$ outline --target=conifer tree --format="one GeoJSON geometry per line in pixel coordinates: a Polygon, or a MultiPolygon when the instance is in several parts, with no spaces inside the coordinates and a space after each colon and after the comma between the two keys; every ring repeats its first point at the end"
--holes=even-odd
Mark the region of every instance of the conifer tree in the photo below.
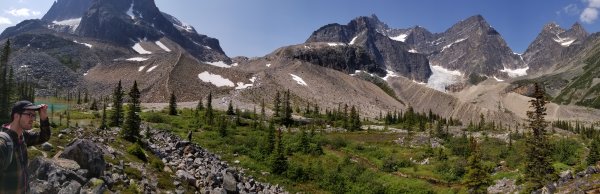
{"type": "Polygon", "coordinates": [[[220,136],[223,137],[227,136],[227,121],[225,116],[223,115],[222,114],[219,118],[218,127],[218,131],[220,136]]]}
{"type": "Polygon", "coordinates": [[[135,81],[129,93],[130,100],[129,107],[127,111],[127,117],[125,125],[122,131],[123,138],[131,142],[137,141],[140,137],[139,132],[140,134],[140,129],[141,119],[139,115],[141,111],[140,95],[141,95],[139,90],[137,86],[137,81],[135,81]]]}
{"type": "Polygon", "coordinates": [[[201,98],[198,102],[197,106],[196,107],[196,111],[202,111],[204,108],[203,103],[201,98]]]}
{"type": "Polygon", "coordinates": [[[265,106],[264,97],[261,102],[261,124],[262,126],[262,121],[266,120],[265,119],[266,114],[265,111],[265,106]]]}
{"type": "Polygon", "coordinates": [[[10,98],[12,94],[11,89],[11,84],[12,80],[11,79],[10,72],[12,69],[8,63],[11,50],[10,45],[11,45],[10,40],[7,40],[0,54],[0,122],[5,123],[10,122],[10,112],[12,105],[10,101],[10,98]]]}
{"type": "Polygon", "coordinates": [[[537,82],[534,87],[534,99],[530,100],[532,111],[527,111],[528,120],[529,124],[527,128],[531,129],[531,133],[527,135],[526,142],[526,148],[525,189],[525,193],[528,193],[534,190],[542,187],[549,182],[554,180],[558,177],[555,173],[551,159],[551,148],[546,133],[547,122],[545,121],[546,107],[545,93],[542,87],[537,82]]]}
{"type": "Polygon", "coordinates": [[[484,168],[482,164],[480,151],[479,146],[475,139],[471,136],[469,140],[470,142],[470,148],[472,152],[468,159],[468,171],[465,177],[465,183],[468,189],[468,193],[487,193],[487,188],[491,183],[491,179],[489,174],[484,168]]]}
{"type": "Polygon", "coordinates": [[[275,150],[271,158],[271,169],[272,173],[277,174],[282,174],[287,170],[288,166],[287,159],[285,155],[284,154],[284,150],[282,142],[282,134],[281,129],[278,129],[277,134],[276,145],[275,150]]]}
{"type": "Polygon", "coordinates": [[[235,113],[234,114],[234,109],[232,104],[232,100],[230,100],[228,106],[228,108],[226,114],[229,115],[234,115],[235,113]]]}
{"type": "Polygon", "coordinates": [[[309,151],[310,143],[305,129],[301,129],[300,138],[300,148],[301,152],[305,154],[309,153],[309,151]]]}
{"type": "Polygon", "coordinates": [[[266,140],[267,145],[266,150],[265,150],[268,155],[270,155],[272,154],[274,149],[275,149],[275,129],[274,122],[270,120],[269,125],[267,132],[267,136],[266,140]]]}
{"type": "Polygon", "coordinates": [[[108,128],[106,122],[106,116],[107,118],[106,111],[106,103],[103,103],[103,110],[101,122],[100,129],[103,129],[104,130],[108,128]]]}
{"type": "Polygon", "coordinates": [[[78,91],[77,104],[81,104],[82,103],[81,98],[81,92],[79,89],[78,91]]]}
{"type": "Polygon", "coordinates": [[[595,139],[592,139],[589,149],[589,153],[586,159],[587,165],[595,165],[599,160],[600,162],[600,139],[596,137],[595,139]]]}
{"type": "Polygon", "coordinates": [[[280,109],[281,103],[280,94],[278,90],[276,93],[276,95],[274,101],[274,111],[273,109],[274,113],[273,118],[279,118],[280,114],[280,109]]]}
{"type": "Polygon", "coordinates": [[[207,100],[205,116],[206,121],[209,126],[212,126],[214,122],[214,116],[212,106],[212,92],[209,92],[209,95],[207,96],[207,100]]]}
{"type": "Polygon", "coordinates": [[[121,80],[120,79],[117,86],[114,90],[113,95],[113,108],[110,121],[110,126],[121,126],[123,123],[123,93],[122,89],[121,80]]]}
{"type": "Polygon", "coordinates": [[[169,115],[177,115],[177,100],[175,95],[173,91],[170,96],[169,105],[169,115]]]}
{"type": "Polygon", "coordinates": [[[355,107],[356,106],[352,106],[350,113],[350,131],[356,131],[360,130],[360,117],[355,107]]]}
{"type": "Polygon", "coordinates": [[[292,109],[290,101],[290,95],[289,88],[286,93],[285,91],[284,98],[283,109],[284,113],[283,115],[282,122],[284,125],[289,127],[293,122],[292,117],[292,109]]]}
{"type": "Polygon", "coordinates": [[[97,112],[98,108],[98,107],[96,99],[93,99],[91,104],[90,105],[89,109],[92,110],[96,110],[97,112]]]}

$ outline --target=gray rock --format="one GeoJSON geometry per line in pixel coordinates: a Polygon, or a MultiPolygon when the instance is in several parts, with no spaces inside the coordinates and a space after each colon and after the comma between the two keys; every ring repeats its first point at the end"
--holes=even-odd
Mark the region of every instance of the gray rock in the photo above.
{"type": "Polygon", "coordinates": [[[92,178],[91,180],[84,185],[81,189],[81,193],[84,194],[102,194],[107,190],[105,182],[103,180],[95,178],[92,178]]]}
{"type": "Polygon", "coordinates": [[[87,176],[90,174],[87,172],[90,172],[86,169],[78,169],[76,172],[77,174],[83,177],[90,178],[92,177],[87,176]]]}
{"type": "Polygon", "coordinates": [[[238,182],[233,174],[229,172],[227,172],[223,177],[223,187],[228,193],[232,192],[236,193],[239,192],[237,185],[238,182]]]}
{"type": "Polygon", "coordinates": [[[51,185],[46,181],[36,179],[32,181],[31,180],[29,187],[30,185],[30,189],[31,193],[48,194],[56,193],[57,192],[56,188],[51,185]]]}
{"type": "Polygon", "coordinates": [[[182,180],[186,181],[188,184],[193,185],[195,184],[196,180],[196,178],[194,176],[187,172],[183,170],[179,170],[176,172],[176,176],[182,180]]]}
{"type": "Polygon", "coordinates": [[[53,149],[53,145],[47,142],[46,142],[41,145],[41,149],[45,151],[51,151],[53,149]]]}
{"type": "Polygon", "coordinates": [[[71,181],[67,186],[62,188],[58,193],[59,194],[77,194],[79,193],[82,186],[81,184],[76,181],[71,181]]]}
{"type": "Polygon", "coordinates": [[[75,161],[83,168],[88,169],[91,177],[99,177],[103,175],[106,166],[106,162],[104,160],[102,150],[95,144],[91,141],[86,139],[78,139],[68,145],[60,156],[62,158],[71,159],[75,161]]]}

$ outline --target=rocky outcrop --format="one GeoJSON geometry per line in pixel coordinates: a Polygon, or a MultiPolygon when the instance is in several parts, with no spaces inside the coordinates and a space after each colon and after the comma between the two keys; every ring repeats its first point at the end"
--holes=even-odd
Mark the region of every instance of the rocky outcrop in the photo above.
{"type": "MultiPolygon", "coordinates": [[[[155,155],[159,156],[169,169],[176,172],[178,182],[185,182],[197,188],[202,193],[220,193],[224,192],[231,193],[286,193],[282,187],[265,183],[257,182],[253,177],[245,175],[242,168],[231,167],[217,155],[211,153],[194,144],[182,140],[178,137],[172,134],[162,131],[151,129],[151,139],[146,142],[149,148],[155,155]]],[[[180,186],[177,190],[183,190],[184,188],[180,186]]]]}
{"type": "Polygon", "coordinates": [[[74,160],[84,169],[88,169],[89,176],[96,177],[102,176],[104,172],[106,167],[106,163],[104,159],[102,150],[95,144],[92,141],[84,139],[77,139],[66,147],[60,157],[74,160]]]}
{"type": "Polygon", "coordinates": [[[42,18],[42,20],[50,22],[59,21],[76,18],[80,18],[90,7],[92,3],[92,0],[59,0],[55,1],[49,10],[42,18]]]}
{"type": "Polygon", "coordinates": [[[411,79],[424,82],[428,79],[432,72],[429,66],[429,62],[425,55],[409,52],[410,48],[408,45],[401,41],[391,39],[388,34],[395,34],[402,33],[404,30],[393,30],[383,23],[374,15],[370,17],[359,17],[351,21],[347,25],[331,24],[322,27],[316,31],[307,39],[306,43],[324,42],[334,46],[356,46],[361,48],[373,58],[379,69],[392,71],[411,79]]]}

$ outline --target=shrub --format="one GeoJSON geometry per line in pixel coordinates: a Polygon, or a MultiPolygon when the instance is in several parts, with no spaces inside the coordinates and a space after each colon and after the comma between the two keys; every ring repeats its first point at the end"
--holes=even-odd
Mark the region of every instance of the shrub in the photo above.
{"type": "Polygon", "coordinates": [[[147,122],[156,123],[165,123],[166,119],[162,114],[154,112],[151,112],[146,115],[145,119],[147,122]]]}
{"type": "Polygon", "coordinates": [[[164,168],[165,164],[159,159],[158,159],[152,158],[154,159],[151,159],[150,163],[151,167],[152,167],[159,171],[160,172],[162,172],[164,168]]]}
{"type": "Polygon", "coordinates": [[[141,160],[145,162],[149,161],[148,160],[143,150],[139,144],[136,143],[127,148],[127,152],[130,154],[135,156],[141,160]]]}

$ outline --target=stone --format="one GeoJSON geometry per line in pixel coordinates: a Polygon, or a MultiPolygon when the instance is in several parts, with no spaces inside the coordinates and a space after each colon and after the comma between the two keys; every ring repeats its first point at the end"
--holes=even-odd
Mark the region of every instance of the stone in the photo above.
{"type": "Polygon", "coordinates": [[[60,139],[61,139],[65,136],[63,134],[59,134],[58,137],[60,139]]]}
{"type": "Polygon", "coordinates": [[[196,178],[194,176],[187,172],[183,170],[179,170],[176,172],[176,176],[182,180],[186,181],[188,184],[193,185],[195,184],[196,180],[196,178]]]}
{"type": "Polygon", "coordinates": [[[103,154],[102,150],[95,144],[91,141],[86,139],[77,139],[68,145],[60,156],[62,158],[71,159],[75,161],[83,168],[89,170],[90,177],[98,177],[102,176],[106,167],[106,162],[104,161],[103,154]]]}
{"type": "Polygon", "coordinates": [[[31,193],[55,193],[57,192],[56,188],[52,187],[47,181],[39,180],[40,179],[36,179],[32,181],[31,180],[29,187],[30,185],[30,189],[31,193]]]}
{"type": "Polygon", "coordinates": [[[90,172],[86,169],[78,169],[76,172],[77,174],[83,177],[90,178],[92,177],[87,176],[90,174],[87,172],[90,172]]]}
{"type": "Polygon", "coordinates": [[[103,179],[92,178],[91,180],[84,185],[81,189],[80,193],[93,194],[100,194],[104,193],[107,189],[107,187],[103,179]]]}
{"type": "Polygon", "coordinates": [[[41,145],[41,149],[45,151],[51,151],[53,149],[53,145],[47,142],[46,142],[41,145]]]}
{"type": "Polygon", "coordinates": [[[228,172],[224,174],[223,179],[223,187],[228,193],[232,192],[236,193],[239,192],[237,185],[238,182],[233,174],[229,172],[228,172]]]}
{"type": "Polygon", "coordinates": [[[76,181],[72,180],[67,186],[62,188],[58,193],[59,194],[77,194],[79,193],[82,186],[81,184],[76,181]]]}

